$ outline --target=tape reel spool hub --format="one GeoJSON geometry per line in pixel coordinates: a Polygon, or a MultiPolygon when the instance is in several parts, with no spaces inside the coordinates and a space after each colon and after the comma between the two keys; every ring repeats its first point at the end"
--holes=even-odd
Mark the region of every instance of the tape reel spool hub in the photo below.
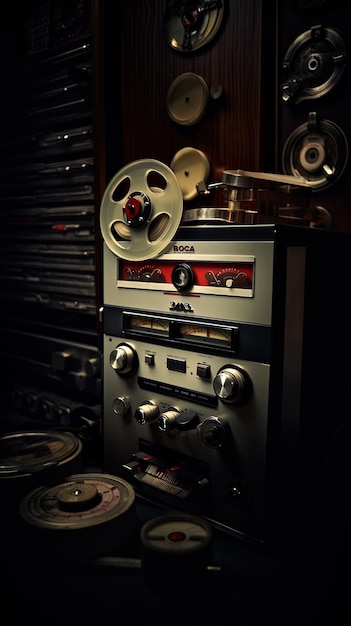
{"type": "Polygon", "coordinates": [[[151,159],[135,161],[127,165],[116,173],[105,190],[102,200],[100,214],[100,226],[103,239],[112,252],[121,258],[129,260],[143,260],[154,258],[162,253],[167,247],[179,226],[183,212],[183,196],[174,172],[167,166],[159,161],[151,159]]]}
{"type": "Polygon", "coordinates": [[[21,501],[19,507],[21,541],[24,549],[29,555],[41,560],[54,561],[73,561],[111,554],[127,544],[135,531],[137,522],[134,489],[128,482],[118,477],[107,474],[84,473],[67,476],[64,480],[39,487],[27,493],[21,501]]]}

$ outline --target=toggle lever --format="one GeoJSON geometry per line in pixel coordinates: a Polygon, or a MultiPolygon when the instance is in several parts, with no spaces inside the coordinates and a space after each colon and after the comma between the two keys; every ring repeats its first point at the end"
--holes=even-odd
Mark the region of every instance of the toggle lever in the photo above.
{"type": "Polygon", "coordinates": [[[199,421],[198,414],[194,411],[190,410],[180,411],[173,407],[168,410],[160,414],[158,420],[158,426],[161,431],[166,432],[172,429],[176,428],[183,431],[188,430],[194,429],[197,425],[199,421]]]}

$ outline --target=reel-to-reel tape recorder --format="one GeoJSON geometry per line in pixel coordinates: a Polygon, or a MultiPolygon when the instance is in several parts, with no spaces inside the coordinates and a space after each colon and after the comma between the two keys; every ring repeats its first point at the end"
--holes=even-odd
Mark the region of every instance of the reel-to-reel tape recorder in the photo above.
{"type": "MultiPolygon", "coordinates": [[[[201,515],[223,529],[258,544],[274,543],[285,537],[310,511],[330,441],[342,417],[346,389],[344,372],[336,364],[346,326],[345,306],[348,257],[344,235],[322,228],[291,226],[289,221],[267,213],[254,224],[234,221],[240,198],[227,207],[226,220],[199,220],[198,224],[184,220],[182,194],[173,171],[155,159],[133,162],[114,175],[102,198],[100,222],[103,239],[103,403],[104,471],[122,476],[134,486],[138,497],[201,515]]],[[[267,207],[267,195],[294,181],[256,174],[253,188],[265,188],[264,199],[267,207]]],[[[242,171],[225,173],[224,180],[232,200],[235,189],[230,183],[249,177],[242,171]]]]}

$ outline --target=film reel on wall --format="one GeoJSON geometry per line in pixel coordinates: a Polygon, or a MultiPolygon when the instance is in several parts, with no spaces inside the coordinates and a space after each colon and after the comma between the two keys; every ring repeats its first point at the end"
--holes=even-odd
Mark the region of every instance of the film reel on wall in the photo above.
{"type": "Polygon", "coordinates": [[[297,127],[289,136],[283,148],[282,157],[282,163],[284,171],[287,175],[304,176],[310,183],[313,191],[325,190],[336,183],[345,171],[349,156],[349,149],[347,137],[341,128],[335,123],[329,120],[319,118],[316,112],[310,112],[307,122],[297,127]]]}
{"type": "Polygon", "coordinates": [[[325,95],[337,85],[343,76],[348,59],[348,54],[343,35],[335,29],[316,25],[309,30],[299,35],[289,47],[285,55],[282,65],[284,75],[281,87],[281,97],[284,102],[293,102],[297,104],[305,100],[320,98],[325,95]]]}
{"type": "Polygon", "coordinates": [[[198,50],[210,42],[216,35],[222,23],[224,15],[224,0],[205,0],[197,3],[191,2],[184,2],[184,0],[170,0],[166,11],[165,20],[165,29],[167,41],[171,48],[179,52],[190,52],[198,50]]]}
{"type": "Polygon", "coordinates": [[[175,174],[168,166],[161,162],[153,159],[142,159],[130,163],[117,172],[108,185],[102,199],[100,213],[100,226],[103,239],[112,252],[121,258],[129,260],[141,260],[153,258],[161,254],[167,247],[179,226],[183,213],[183,194],[175,174]]]}

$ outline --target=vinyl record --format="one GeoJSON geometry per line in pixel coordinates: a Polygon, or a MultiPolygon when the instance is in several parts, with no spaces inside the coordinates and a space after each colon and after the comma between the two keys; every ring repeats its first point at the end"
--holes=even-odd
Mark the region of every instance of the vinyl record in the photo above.
{"type": "Polygon", "coordinates": [[[112,252],[121,258],[129,260],[146,260],[160,255],[167,247],[179,226],[183,212],[183,195],[174,172],[167,166],[158,160],[139,160],[128,164],[114,176],[105,190],[102,200],[100,214],[100,226],[103,239],[112,252]]]}
{"type": "Polygon", "coordinates": [[[114,554],[130,540],[136,528],[135,494],[132,486],[121,478],[107,474],[82,473],[68,476],[62,481],[43,486],[29,492],[22,500],[19,507],[21,541],[24,549],[32,558],[51,561],[75,561],[110,554],[114,554]]]}

